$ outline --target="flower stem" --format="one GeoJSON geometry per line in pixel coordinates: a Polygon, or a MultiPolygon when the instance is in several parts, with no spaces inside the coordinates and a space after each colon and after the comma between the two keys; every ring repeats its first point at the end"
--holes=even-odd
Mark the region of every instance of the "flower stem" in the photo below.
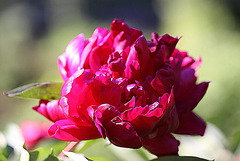
{"type": "Polygon", "coordinates": [[[65,157],[66,156],[63,152],[63,151],[68,152],[69,152],[73,151],[76,146],[77,146],[79,142],[70,142],[65,148],[58,156],[61,157],[65,157]]]}

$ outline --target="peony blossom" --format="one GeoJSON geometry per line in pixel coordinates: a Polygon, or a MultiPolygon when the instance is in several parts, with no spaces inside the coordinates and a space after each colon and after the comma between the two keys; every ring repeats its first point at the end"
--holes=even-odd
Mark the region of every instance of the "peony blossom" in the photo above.
{"type": "Polygon", "coordinates": [[[147,41],[140,30],[128,26],[124,21],[115,19],[111,24],[111,28],[110,32],[106,29],[100,27],[95,30],[91,38],[85,39],[84,35],[80,34],[71,41],[67,47],[65,53],[59,56],[58,63],[59,70],[62,77],[65,82],[62,88],[60,100],[54,100],[54,102],[42,101],[39,106],[34,107],[34,109],[55,123],[50,128],[48,132],[51,137],[61,140],[68,141],[79,141],[107,137],[112,144],[122,147],[135,148],[145,147],[149,151],[158,156],[178,154],[178,147],[180,143],[172,134],[203,135],[206,127],[205,123],[193,110],[205,94],[209,83],[205,82],[197,84],[197,76],[196,69],[200,66],[202,62],[201,58],[195,60],[186,53],[178,50],[175,47],[179,39],[166,35],[160,36],[153,32],[151,41],[147,41]]]}

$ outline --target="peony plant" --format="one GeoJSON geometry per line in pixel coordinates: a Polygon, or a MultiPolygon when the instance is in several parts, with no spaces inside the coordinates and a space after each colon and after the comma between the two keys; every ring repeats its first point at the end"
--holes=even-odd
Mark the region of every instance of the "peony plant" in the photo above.
{"type": "Polygon", "coordinates": [[[175,38],[167,34],[162,36],[152,32],[152,39],[148,42],[140,30],[130,27],[122,20],[115,19],[111,24],[111,29],[98,27],[93,33],[91,38],[85,39],[84,34],[80,34],[69,43],[65,51],[58,59],[58,69],[64,81],[63,85],[51,83],[43,83],[32,84],[16,90],[11,91],[6,95],[41,98],[39,105],[32,108],[54,123],[49,129],[48,133],[51,137],[65,141],[77,141],[88,140],[100,138],[107,138],[113,144],[120,147],[132,148],[136,149],[143,147],[156,156],[178,155],[178,147],[180,143],[172,134],[193,135],[204,135],[206,124],[193,110],[205,94],[210,82],[197,83],[197,70],[202,63],[201,57],[195,60],[184,51],[180,51],[175,47],[180,38],[175,38]],[[40,90],[44,92],[39,95],[25,94],[30,92],[35,93],[40,90]]]}

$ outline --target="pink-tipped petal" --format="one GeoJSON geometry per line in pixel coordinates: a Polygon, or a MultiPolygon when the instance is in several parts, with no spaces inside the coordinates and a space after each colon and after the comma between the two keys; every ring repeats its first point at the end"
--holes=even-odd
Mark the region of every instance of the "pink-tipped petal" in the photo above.
{"type": "Polygon", "coordinates": [[[41,114],[51,121],[55,122],[56,121],[63,119],[67,118],[66,117],[66,116],[62,109],[59,105],[59,100],[54,100],[50,102],[45,100],[40,100],[39,104],[40,105],[33,107],[33,109],[41,114]]]}
{"type": "Polygon", "coordinates": [[[59,55],[58,62],[58,66],[60,73],[64,80],[65,80],[71,76],[79,67],[80,64],[82,60],[81,59],[81,55],[83,50],[85,46],[84,34],[80,34],[72,40],[67,47],[65,53],[60,56],[59,55]]]}
{"type": "Polygon", "coordinates": [[[25,145],[27,149],[31,149],[33,148],[41,141],[48,138],[49,140],[49,134],[48,136],[47,130],[50,126],[50,124],[49,123],[45,123],[33,121],[24,121],[26,122],[22,122],[20,126],[25,143],[25,145]]]}
{"type": "Polygon", "coordinates": [[[56,122],[55,123],[55,124],[50,127],[48,131],[48,132],[50,136],[59,140],[66,141],[79,141],[83,140],[96,139],[101,137],[100,133],[99,132],[96,127],[90,124],[84,123],[77,125],[76,125],[68,120],[60,120],[56,122]]]}

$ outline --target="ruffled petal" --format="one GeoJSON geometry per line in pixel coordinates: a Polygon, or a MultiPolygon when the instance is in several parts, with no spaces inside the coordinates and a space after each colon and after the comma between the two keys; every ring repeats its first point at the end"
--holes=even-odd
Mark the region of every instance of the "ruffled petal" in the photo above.
{"type": "Polygon", "coordinates": [[[134,45],[132,46],[131,46],[127,60],[125,65],[126,67],[124,71],[124,77],[128,78],[130,81],[137,80],[141,77],[147,75],[147,68],[148,62],[150,58],[149,54],[150,54],[148,49],[147,42],[144,36],[140,36],[136,41],[134,45]]]}
{"type": "Polygon", "coordinates": [[[101,67],[102,65],[106,64],[109,56],[112,52],[112,51],[111,47],[98,46],[94,48],[90,54],[89,60],[89,64],[92,71],[94,72],[98,71],[101,67]]]}
{"type": "Polygon", "coordinates": [[[173,85],[174,85],[174,73],[172,69],[170,68],[163,68],[159,70],[158,70],[155,77],[151,82],[151,85],[159,95],[160,96],[161,96],[165,93],[170,93],[171,90],[173,85]]]}
{"type": "Polygon", "coordinates": [[[162,109],[160,107],[158,102],[155,102],[155,103],[149,106],[143,107],[136,107],[126,111],[121,116],[124,121],[129,121],[133,126],[137,133],[140,137],[143,137],[149,134],[153,129],[162,117],[163,113],[162,109]]]}
{"type": "Polygon", "coordinates": [[[126,80],[122,80],[108,81],[106,77],[106,80],[105,77],[104,73],[101,75],[97,76],[97,78],[90,84],[91,88],[91,91],[95,100],[100,104],[104,104],[106,103],[116,106],[120,105],[121,95],[123,93],[124,83],[126,80]]]}
{"type": "Polygon", "coordinates": [[[66,113],[70,116],[74,117],[78,117],[83,114],[81,113],[87,114],[86,109],[88,106],[93,105],[98,105],[96,101],[94,99],[90,90],[90,86],[89,85],[93,80],[93,74],[90,70],[86,70],[82,69],[75,72],[64,84],[62,88],[61,94],[62,96],[60,101],[60,105],[66,113]]]}
{"type": "Polygon", "coordinates": [[[39,105],[32,108],[44,116],[51,121],[55,122],[56,121],[63,119],[67,118],[66,117],[66,116],[62,109],[59,105],[59,100],[54,100],[50,102],[46,100],[40,100],[39,105]]]}

